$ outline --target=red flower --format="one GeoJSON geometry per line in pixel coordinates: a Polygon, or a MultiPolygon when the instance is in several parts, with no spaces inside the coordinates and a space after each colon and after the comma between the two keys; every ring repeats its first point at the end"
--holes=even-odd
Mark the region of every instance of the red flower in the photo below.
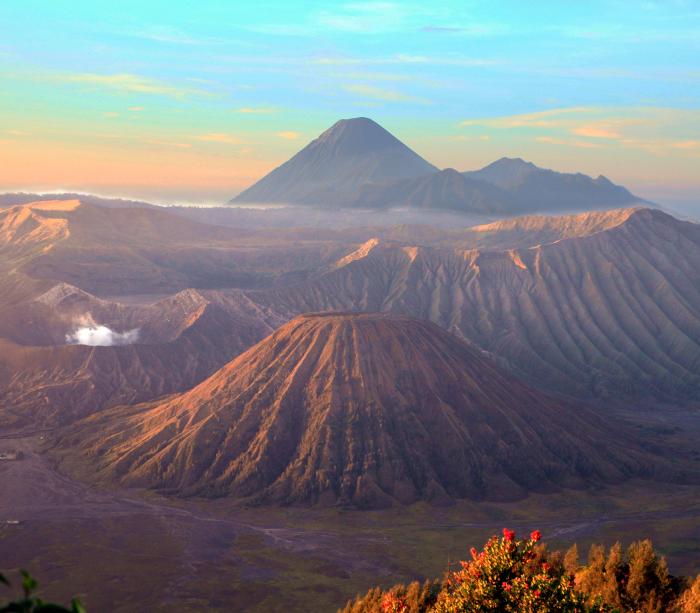
{"type": "Polygon", "coordinates": [[[540,590],[535,590],[534,593],[535,598],[539,598],[541,594],[540,590]]]}
{"type": "Polygon", "coordinates": [[[384,595],[382,602],[382,610],[387,613],[405,613],[408,607],[403,598],[400,597],[392,593],[388,593],[384,595]]]}
{"type": "Polygon", "coordinates": [[[541,532],[538,530],[536,530],[532,532],[530,536],[531,539],[536,542],[540,540],[541,538],[541,532]]]}
{"type": "Polygon", "coordinates": [[[502,582],[502,586],[505,590],[509,592],[511,589],[511,585],[506,582],[502,582]]]}
{"type": "Polygon", "coordinates": [[[515,536],[515,532],[510,530],[504,527],[503,532],[503,537],[504,537],[506,541],[511,542],[514,540],[515,536]]]}
{"type": "Polygon", "coordinates": [[[473,559],[477,559],[477,555],[478,555],[476,548],[472,547],[470,550],[471,555],[473,559]]]}

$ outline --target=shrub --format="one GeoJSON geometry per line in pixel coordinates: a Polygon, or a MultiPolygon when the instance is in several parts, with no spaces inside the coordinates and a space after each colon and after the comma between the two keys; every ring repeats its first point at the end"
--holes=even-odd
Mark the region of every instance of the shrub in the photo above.
{"type": "Polygon", "coordinates": [[[685,591],[684,579],[670,575],[664,559],[655,552],[650,540],[636,541],[624,551],[620,543],[614,544],[607,552],[602,545],[592,545],[587,563],[581,565],[576,544],[562,556],[558,551],[550,552],[540,541],[540,531],[531,532],[530,538],[519,540],[513,531],[504,528],[502,536],[493,536],[480,552],[472,547],[470,559],[461,562],[459,570],[447,572],[442,581],[397,585],[388,590],[376,587],[347,604],[341,613],[417,613],[506,612],[531,613],[560,612],[660,613],[668,611],[678,613],[700,613],[700,574],[685,591]]]}
{"type": "Polygon", "coordinates": [[[573,580],[565,572],[562,564],[553,564],[544,547],[536,546],[541,537],[539,531],[533,532],[528,539],[518,540],[514,532],[504,528],[502,537],[492,536],[481,552],[471,549],[472,560],[461,562],[461,569],[448,574],[435,607],[436,613],[448,613],[465,611],[493,611],[530,613],[554,611],[569,612],[580,612],[585,610],[585,596],[576,591],[573,580]]]}

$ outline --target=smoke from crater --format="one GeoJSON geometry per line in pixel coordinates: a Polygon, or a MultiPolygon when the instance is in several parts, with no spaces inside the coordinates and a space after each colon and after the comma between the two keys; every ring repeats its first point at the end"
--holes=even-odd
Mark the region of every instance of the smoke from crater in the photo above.
{"type": "Polygon", "coordinates": [[[139,328],[129,330],[122,332],[117,332],[106,326],[95,323],[91,316],[88,316],[79,320],[78,325],[72,333],[66,334],[65,340],[67,344],[72,344],[92,346],[108,346],[132,344],[137,342],[139,334],[139,328]]]}

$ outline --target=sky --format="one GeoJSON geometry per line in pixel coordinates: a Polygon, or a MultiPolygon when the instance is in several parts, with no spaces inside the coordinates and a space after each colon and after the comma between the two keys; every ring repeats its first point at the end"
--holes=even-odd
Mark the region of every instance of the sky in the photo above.
{"type": "Polygon", "coordinates": [[[606,176],[646,198],[676,207],[700,207],[700,0],[652,0],[389,2],[245,2],[234,0],[120,0],[0,0],[0,191],[81,191],[169,202],[224,202],[281,163],[340,118],[370,116],[436,166],[475,169],[503,156],[520,157],[555,170],[606,176]]]}

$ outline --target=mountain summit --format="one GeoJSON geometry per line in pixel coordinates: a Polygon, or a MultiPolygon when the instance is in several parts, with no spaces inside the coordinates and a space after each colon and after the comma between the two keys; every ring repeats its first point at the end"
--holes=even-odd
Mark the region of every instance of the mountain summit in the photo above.
{"type": "Polygon", "coordinates": [[[521,158],[512,158],[504,157],[477,171],[468,171],[464,173],[465,175],[491,184],[503,189],[510,189],[515,187],[521,183],[528,175],[542,170],[534,164],[526,161],[521,158]]]}
{"type": "Polygon", "coordinates": [[[615,184],[602,175],[596,178],[580,173],[562,173],[539,167],[520,158],[510,158],[504,157],[479,170],[465,172],[464,177],[488,183],[502,190],[511,197],[513,204],[512,213],[530,213],[536,211],[557,211],[566,212],[647,205],[651,204],[634,195],[623,187],[615,184]]]}
{"type": "Polygon", "coordinates": [[[289,160],[271,172],[235,198],[233,202],[284,202],[302,204],[322,204],[339,205],[353,199],[358,190],[367,184],[388,183],[407,178],[411,178],[436,172],[436,168],[413,151],[371,119],[361,117],[338,121],[289,160]]]}
{"type": "Polygon", "coordinates": [[[545,395],[509,376],[482,354],[432,323],[397,315],[362,313],[324,313],[299,316],[188,392],[149,407],[125,407],[93,416],[69,432],[64,444],[81,446],[90,460],[90,470],[131,485],[161,488],[183,495],[233,496],[259,502],[317,504],[348,504],[368,508],[421,500],[446,501],[452,498],[512,499],[533,491],[619,479],[638,470],[637,456],[605,423],[590,412],[545,395]]]}

